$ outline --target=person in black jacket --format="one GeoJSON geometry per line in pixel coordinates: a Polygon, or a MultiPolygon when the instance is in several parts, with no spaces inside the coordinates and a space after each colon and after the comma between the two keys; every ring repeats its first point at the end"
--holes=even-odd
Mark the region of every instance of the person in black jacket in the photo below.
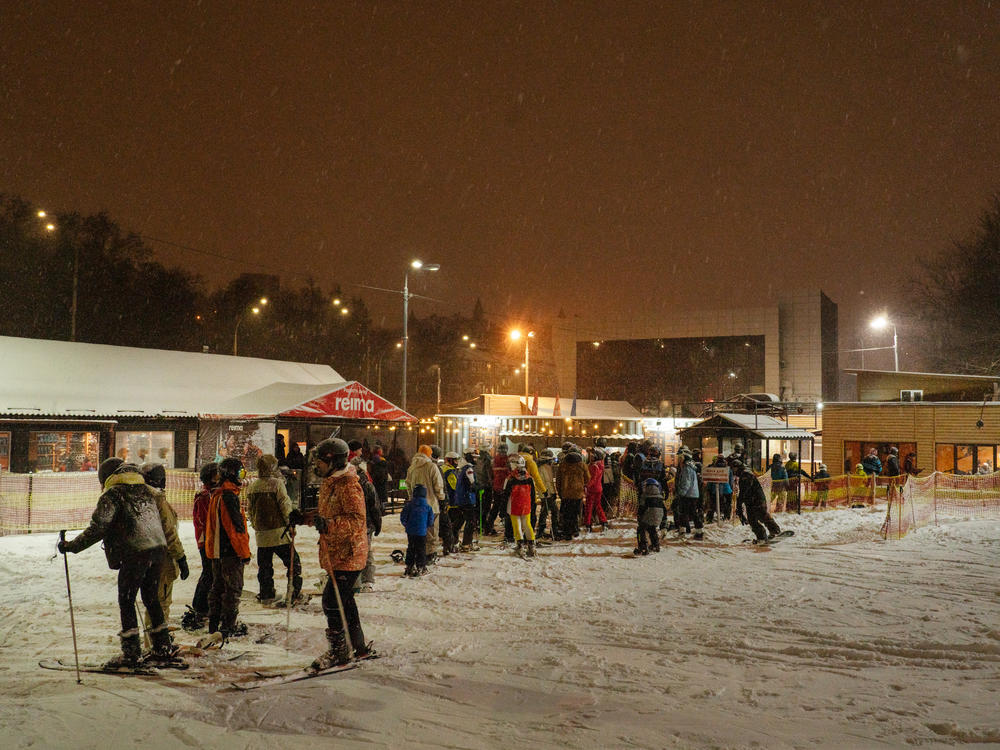
{"type": "Polygon", "coordinates": [[[109,458],[100,465],[98,476],[104,490],[87,528],[73,540],[58,542],[59,553],[80,552],[102,540],[109,568],[118,571],[118,601],[120,612],[122,654],[104,665],[109,669],[138,666],[142,655],[135,599],[139,594],[153,624],[149,632],[152,643],[152,658],[171,659],[170,636],[158,596],[158,586],[167,544],[154,492],[146,483],[137,466],[123,462],[121,458],[109,458]]]}
{"type": "Polygon", "coordinates": [[[740,462],[734,462],[733,471],[739,475],[739,491],[737,503],[737,512],[742,523],[750,525],[756,538],[756,543],[766,543],[767,539],[781,533],[781,529],[771,516],[768,507],[768,500],[760,483],[750,468],[740,462]]]}

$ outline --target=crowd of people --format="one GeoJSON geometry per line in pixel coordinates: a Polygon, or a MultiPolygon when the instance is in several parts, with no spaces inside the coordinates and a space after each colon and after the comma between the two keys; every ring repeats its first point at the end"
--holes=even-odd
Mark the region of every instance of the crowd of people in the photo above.
{"type": "MultiPolygon", "coordinates": [[[[522,443],[513,451],[502,441],[494,457],[488,448],[444,453],[435,445],[420,445],[406,469],[407,500],[399,515],[407,536],[404,576],[422,576],[439,557],[476,550],[481,536],[497,536],[519,556],[534,557],[539,540],[568,541],[608,525],[608,518],[619,514],[619,496],[625,480],[637,490],[635,555],[659,552],[662,531],[702,538],[706,515],[736,513],[762,543],[781,531],[769,513],[767,497],[738,444],[729,457],[716,456],[714,465],[725,468],[726,481],[702,482],[701,451],[679,448],[674,466],[666,466],[653,442],[632,443],[621,453],[609,449],[603,438],[587,448],[566,441],[558,452],[522,443]],[[705,499],[719,496],[719,510],[705,499]]],[[[311,666],[317,670],[374,655],[362,629],[355,595],[374,588],[373,538],[381,533],[390,468],[379,447],[367,452],[361,442],[330,438],[317,444],[301,462],[318,486],[315,508],[298,508],[287,488],[299,477],[285,456],[268,455],[257,457],[255,479],[247,485],[245,465],[235,456],[205,464],[200,472],[201,487],[194,498],[193,523],[202,569],[182,626],[192,632],[203,628],[222,639],[244,636],[248,630],[238,617],[246,566],[251,560],[250,528],[256,541],[259,602],[292,607],[302,596],[302,563],[294,544],[296,526],[312,524],[319,534],[318,560],[327,577],[321,597],[327,647],[311,666]],[[288,585],[285,599],[277,602],[273,558],[284,563],[288,585]]],[[[135,465],[113,457],[101,463],[98,474],[103,489],[89,526],[73,540],[58,542],[61,553],[77,553],[102,540],[110,567],[118,571],[121,654],[106,664],[107,669],[135,668],[147,662],[166,666],[180,658],[167,625],[174,579],[189,577],[187,558],[177,532],[177,516],[166,500],[163,464],[135,465]],[[144,653],[134,601],[139,595],[146,610],[144,653]]]]}

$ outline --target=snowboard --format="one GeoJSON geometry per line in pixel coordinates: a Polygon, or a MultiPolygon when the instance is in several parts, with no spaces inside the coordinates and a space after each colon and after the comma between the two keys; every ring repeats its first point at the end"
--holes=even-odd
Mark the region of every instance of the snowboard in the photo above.
{"type": "Polygon", "coordinates": [[[772,545],[794,535],[794,530],[785,530],[772,538],[765,540],[759,541],[754,538],[744,539],[743,544],[762,545],[772,545]]]}
{"type": "Polygon", "coordinates": [[[258,679],[239,683],[235,682],[230,683],[233,688],[242,691],[247,691],[264,687],[287,684],[318,677],[326,676],[355,669],[360,666],[360,662],[375,659],[380,656],[373,652],[367,656],[357,658],[353,661],[343,665],[339,665],[321,670],[314,670],[309,667],[305,667],[292,672],[270,675],[258,672],[258,679]]]}

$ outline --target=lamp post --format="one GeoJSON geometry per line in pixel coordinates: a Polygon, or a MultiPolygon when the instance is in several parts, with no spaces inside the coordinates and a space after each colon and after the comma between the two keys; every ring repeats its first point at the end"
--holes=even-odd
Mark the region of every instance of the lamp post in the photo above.
{"type": "Polygon", "coordinates": [[[524,381],[525,385],[525,398],[527,403],[529,396],[529,365],[530,361],[529,356],[530,339],[534,337],[535,333],[529,330],[525,335],[519,329],[515,329],[510,332],[510,340],[518,341],[523,335],[525,342],[525,352],[524,365],[525,377],[524,381]]]}
{"type": "Polygon", "coordinates": [[[255,315],[259,315],[262,307],[268,305],[268,300],[266,297],[262,297],[257,304],[248,309],[244,308],[238,317],[234,331],[233,348],[233,356],[238,356],[238,332],[240,324],[248,311],[255,315]]]}
{"type": "Polygon", "coordinates": [[[888,320],[886,316],[880,315],[871,321],[870,327],[876,330],[882,330],[889,326],[892,326],[893,336],[893,342],[892,346],[894,357],[894,371],[899,372],[898,349],[898,343],[897,330],[895,324],[888,320]]]}
{"type": "Polygon", "coordinates": [[[408,344],[408,302],[411,295],[408,290],[408,276],[410,269],[417,270],[436,271],[440,269],[440,265],[435,263],[425,264],[419,260],[413,260],[404,274],[403,301],[403,351],[401,409],[406,412],[407,404],[407,366],[408,344]]]}

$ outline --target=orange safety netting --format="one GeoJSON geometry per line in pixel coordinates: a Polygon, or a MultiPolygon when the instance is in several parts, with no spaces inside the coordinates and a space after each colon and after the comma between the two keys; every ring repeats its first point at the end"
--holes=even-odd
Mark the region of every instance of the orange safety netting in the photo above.
{"type": "Polygon", "coordinates": [[[890,493],[887,514],[881,531],[884,539],[900,539],[911,530],[930,524],[936,524],[942,519],[1000,519],[1000,472],[984,475],[955,475],[935,472],[925,477],[910,477],[902,487],[890,493]]]}
{"type": "MultiPolygon", "coordinates": [[[[3,473],[0,477],[0,535],[58,531],[64,529],[81,529],[87,526],[101,494],[97,473],[92,471],[24,474],[3,473]]],[[[168,470],[166,484],[167,499],[178,515],[179,520],[191,520],[194,495],[201,486],[198,473],[186,470],[168,470]]]]}

